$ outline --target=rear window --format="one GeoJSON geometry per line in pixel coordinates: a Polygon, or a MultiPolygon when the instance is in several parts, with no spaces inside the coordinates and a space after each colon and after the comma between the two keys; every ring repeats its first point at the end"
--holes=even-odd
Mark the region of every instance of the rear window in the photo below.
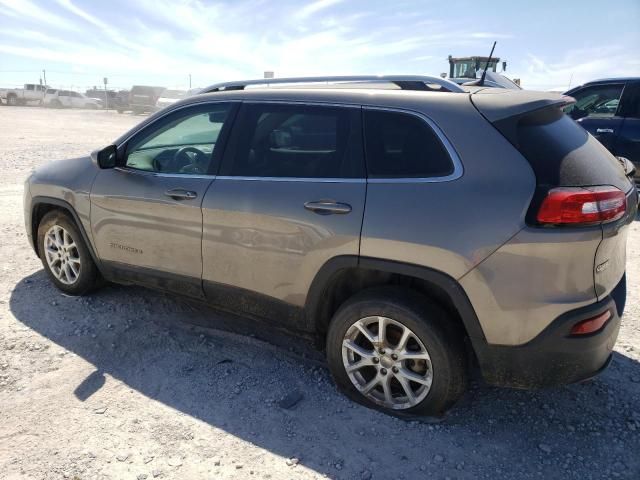
{"type": "Polygon", "coordinates": [[[244,104],[240,113],[239,128],[234,128],[234,135],[239,137],[235,143],[238,147],[231,164],[223,165],[222,175],[259,177],[304,178],[357,178],[363,176],[363,170],[360,139],[361,133],[358,127],[360,111],[358,109],[333,107],[301,105],[244,104]]]}
{"type": "Polygon", "coordinates": [[[529,162],[536,175],[538,185],[547,187],[566,186],[612,185],[626,191],[630,186],[617,159],[600,143],[558,108],[553,107],[537,111],[518,119],[508,119],[498,122],[498,129],[506,129],[509,122],[516,122],[515,137],[510,139],[529,162]]]}
{"type": "Polygon", "coordinates": [[[453,162],[441,141],[428,124],[422,119],[414,115],[396,112],[377,110],[366,110],[364,114],[365,138],[365,149],[368,174],[369,178],[421,178],[446,176],[452,174],[454,169],[453,162]]]}

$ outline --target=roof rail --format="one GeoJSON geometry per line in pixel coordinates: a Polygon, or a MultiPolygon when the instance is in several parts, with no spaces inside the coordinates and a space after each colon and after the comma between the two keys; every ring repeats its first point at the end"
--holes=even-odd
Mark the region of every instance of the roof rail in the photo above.
{"type": "Polygon", "coordinates": [[[360,76],[336,76],[314,77],[299,77],[249,80],[219,83],[202,89],[199,93],[207,93],[236,90],[244,90],[247,86],[258,85],[294,84],[315,83],[392,83],[404,90],[433,91],[442,91],[462,93],[467,93],[461,86],[449,80],[438,77],[414,75],[385,75],[381,76],[365,75],[360,76]],[[428,86],[436,84],[441,88],[435,89],[428,86]]]}

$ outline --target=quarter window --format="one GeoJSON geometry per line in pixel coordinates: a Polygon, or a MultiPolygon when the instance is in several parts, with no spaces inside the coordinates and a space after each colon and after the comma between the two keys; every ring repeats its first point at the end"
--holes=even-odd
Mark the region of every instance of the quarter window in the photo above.
{"type": "Polygon", "coordinates": [[[180,112],[159,121],[160,125],[148,133],[134,138],[127,148],[126,166],[135,169],[160,173],[183,174],[206,174],[212,171],[212,163],[214,151],[221,131],[231,107],[229,104],[217,104],[191,109],[187,112],[180,112]]]}
{"type": "Polygon", "coordinates": [[[570,94],[577,102],[565,108],[565,113],[575,120],[589,116],[590,117],[604,118],[615,116],[618,109],[623,88],[623,84],[614,84],[610,85],[599,85],[585,88],[570,94]]]}
{"type": "Polygon", "coordinates": [[[378,110],[365,110],[364,114],[365,142],[365,147],[368,175],[372,178],[421,178],[446,176],[453,173],[454,167],[451,159],[443,144],[429,125],[422,119],[414,115],[397,112],[393,112],[378,110]]]}
{"type": "Polygon", "coordinates": [[[245,104],[241,110],[239,126],[234,133],[236,149],[235,154],[231,156],[229,165],[224,165],[221,174],[232,176],[308,178],[354,178],[363,176],[363,168],[359,124],[359,109],[303,105],[245,104]]]}

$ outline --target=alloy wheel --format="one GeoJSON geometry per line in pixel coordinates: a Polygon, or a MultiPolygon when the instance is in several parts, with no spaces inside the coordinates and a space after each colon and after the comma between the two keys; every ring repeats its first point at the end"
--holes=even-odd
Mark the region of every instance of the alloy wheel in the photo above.
{"type": "Polygon", "coordinates": [[[401,323],[390,318],[381,316],[371,316],[360,319],[351,325],[344,335],[342,346],[342,359],[345,370],[352,383],[362,395],[379,406],[396,410],[401,410],[413,407],[425,399],[429,392],[433,381],[433,370],[430,356],[424,344],[413,331],[401,323]]]}
{"type": "Polygon", "coordinates": [[[57,280],[66,285],[72,285],[78,280],[81,269],[81,261],[77,245],[69,232],[59,225],[54,225],[45,233],[44,242],[45,257],[50,270],[57,280]]]}

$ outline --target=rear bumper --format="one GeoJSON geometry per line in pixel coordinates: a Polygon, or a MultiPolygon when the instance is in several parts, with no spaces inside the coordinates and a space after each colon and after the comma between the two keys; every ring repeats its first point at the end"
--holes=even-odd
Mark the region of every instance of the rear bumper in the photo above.
{"type": "Polygon", "coordinates": [[[483,376],[489,384],[527,389],[563,385],[588,379],[598,374],[608,366],[620,326],[620,318],[624,309],[624,301],[626,297],[626,282],[624,276],[611,294],[601,301],[585,307],[570,311],[560,316],[535,338],[523,345],[515,346],[485,345],[478,354],[480,366],[483,376]],[[607,310],[611,311],[611,317],[600,330],[588,335],[570,336],[571,329],[577,322],[597,316],[607,310]]]}

